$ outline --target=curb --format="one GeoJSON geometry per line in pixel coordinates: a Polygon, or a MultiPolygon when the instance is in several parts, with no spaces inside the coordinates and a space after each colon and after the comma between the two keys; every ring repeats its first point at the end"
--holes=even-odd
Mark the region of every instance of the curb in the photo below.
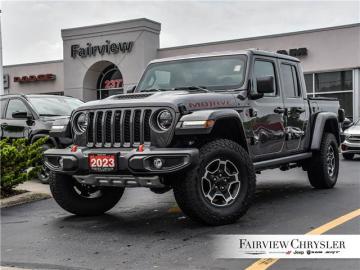
{"type": "Polygon", "coordinates": [[[0,202],[0,208],[5,208],[13,206],[27,203],[41,200],[51,198],[51,196],[47,194],[43,193],[33,192],[30,191],[25,193],[20,194],[7,198],[1,199],[0,202]]]}

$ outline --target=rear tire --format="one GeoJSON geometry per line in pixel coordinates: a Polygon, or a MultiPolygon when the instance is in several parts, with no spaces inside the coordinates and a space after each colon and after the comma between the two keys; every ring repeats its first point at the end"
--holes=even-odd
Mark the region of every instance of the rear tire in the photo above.
{"type": "Polygon", "coordinates": [[[245,214],[252,202],[255,191],[256,183],[256,177],[252,162],[247,152],[238,144],[230,140],[222,139],[218,139],[204,145],[200,150],[200,163],[184,175],[178,176],[173,183],[175,198],[179,206],[185,214],[194,220],[209,225],[221,225],[233,223],[245,214]]]}
{"type": "Polygon", "coordinates": [[[330,133],[324,133],[321,141],[320,150],[314,151],[310,163],[308,171],[308,176],[310,183],[314,188],[323,189],[333,188],[337,181],[339,170],[339,156],[338,145],[336,139],[334,135],[330,133]]]}
{"type": "Polygon", "coordinates": [[[72,176],[51,172],[50,173],[49,181],[51,192],[56,202],[65,210],[76,215],[85,216],[92,216],[101,215],[115,206],[122,196],[125,188],[115,187],[103,187],[95,188],[91,186],[78,183],[72,176]]]}
{"type": "Polygon", "coordinates": [[[354,158],[354,154],[352,153],[343,153],[342,155],[344,159],[348,160],[352,160],[354,158]]]}

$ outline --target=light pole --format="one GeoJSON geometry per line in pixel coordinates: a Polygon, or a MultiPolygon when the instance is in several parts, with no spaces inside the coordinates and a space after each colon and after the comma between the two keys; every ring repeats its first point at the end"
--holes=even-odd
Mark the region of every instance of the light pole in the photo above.
{"type": "Polygon", "coordinates": [[[3,66],[2,49],[2,41],[1,24],[1,9],[0,12],[0,95],[3,95],[4,93],[4,89],[3,72],[3,66]]]}

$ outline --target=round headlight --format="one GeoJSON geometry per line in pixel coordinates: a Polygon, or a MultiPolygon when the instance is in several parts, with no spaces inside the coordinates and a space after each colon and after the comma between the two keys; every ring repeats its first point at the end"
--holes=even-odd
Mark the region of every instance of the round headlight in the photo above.
{"type": "Polygon", "coordinates": [[[87,116],[85,113],[81,113],[76,116],[75,123],[76,130],[80,133],[82,133],[86,131],[88,125],[88,121],[87,116]]]}
{"type": "Polygon", "coordinates": [[[170,128],[173,121],[173,117],[170,111],[168,110],[161,110],[157,115],[157,119],[156,117],[158,127],[162,130],[167,130],[170,128]]]}

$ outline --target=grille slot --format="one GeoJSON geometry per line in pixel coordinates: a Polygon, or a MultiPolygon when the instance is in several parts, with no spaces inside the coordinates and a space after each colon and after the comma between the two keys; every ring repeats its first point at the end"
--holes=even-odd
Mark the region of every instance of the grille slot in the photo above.
{"type": "Polygon", "coordinates": [[[142,144],[150,144],[151,138],[150,125],[150,121],[153,110],[151,109],[120,109],[116,110],[105,110],[89,111],[88,121],[89,119],[87,134],[87,146],[92,147],[133,147],[142,144]]]}

